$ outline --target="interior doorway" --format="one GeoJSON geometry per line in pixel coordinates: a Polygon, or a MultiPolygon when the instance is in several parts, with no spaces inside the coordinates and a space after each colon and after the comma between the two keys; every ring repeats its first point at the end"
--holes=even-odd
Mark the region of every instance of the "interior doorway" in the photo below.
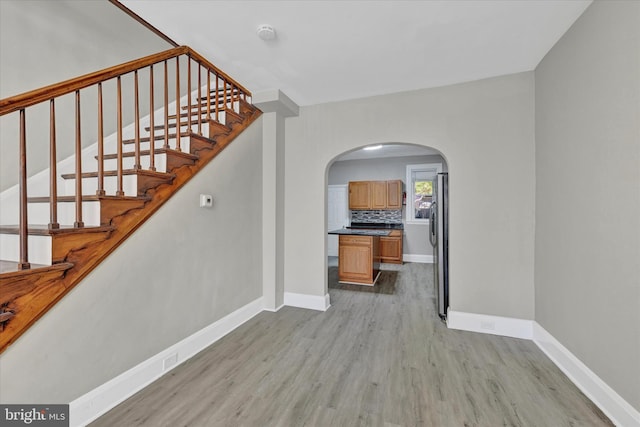
{"type": "MultiPolygon", "coordinates": [[[[350,221],[348,203],[348,185],[328,185],[327,206],[327,226],[328,230],[336,230],[348,226],[350,221]]],[[[328,235],[328,244],[327,255],[331,257],[338,257],[338,235],[328,235]]]]}

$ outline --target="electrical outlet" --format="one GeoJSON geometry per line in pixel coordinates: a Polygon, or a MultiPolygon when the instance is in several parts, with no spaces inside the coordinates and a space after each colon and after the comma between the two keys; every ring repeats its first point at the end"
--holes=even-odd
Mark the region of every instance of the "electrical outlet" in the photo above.
{"type": "Polygon", "coordinates": [[[481,329],[488,330],[495,330],[495,323],[492,321],[481,321],[480,324],[481,329]]]}
{"type": "Polygon", "coordinates": [[[167,370],[174,366],[177,363],[178,357],[177,353],[174,353],[163,360],[163,370],[167,370]]]}
{"type": "Polygon", "coordinates": [[[212,207],[213,203],[213,199],[212,195],[200,194],[200,202],[199,206],[202,207],[212,207]]]}

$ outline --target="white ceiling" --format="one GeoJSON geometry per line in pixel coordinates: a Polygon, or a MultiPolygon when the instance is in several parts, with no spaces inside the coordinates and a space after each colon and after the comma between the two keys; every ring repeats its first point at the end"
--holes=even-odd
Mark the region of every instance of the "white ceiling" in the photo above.
{"type": "Polygon", "coordinates": [[[191,46],[253,92],[279,88],[301,106],[444,85],[519,72],[533,70],[544,56],[587,7],[591,0],[366,1],[217,1],[172,0],[120,0],[124,4],[178,43],[191,46]],[[277,39],[266,43],[257,37],[256,30],[259,24],[270,24],[276,29],[277,39]]]}

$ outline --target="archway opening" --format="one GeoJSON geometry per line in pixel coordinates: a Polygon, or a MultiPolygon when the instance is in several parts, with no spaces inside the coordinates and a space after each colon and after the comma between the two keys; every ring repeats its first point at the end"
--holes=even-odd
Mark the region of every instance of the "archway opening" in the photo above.
{"type": "MultiPolygon", "coordinates": [[[[342,288],[351,284],[358,286],[357,270],[349,280],[349,270],[356,269],[365,262],[364,250],[340,245],[341,234],[336,231],[344,230],[345,235],[358,234],[358,230],[378,229],[390,231],[390,235],[380,235],[379,254],[380,268],[362,281],[368,282],[370,277],[385,271],[395,270],[406,263],[433,264],[437,257],[430,241],[430,208],[433,201],[437,173],[448,173],[448,164],[442,153],[435,149],[422,145],[403,143],[372,143],[338,155],[327,165],[326,180],[326,217],[327,242],[326,246],[327,288],[342,288]],[[358,261],[353,259],[354,253],[361,257],[358,261]],[[352,260],[346,259],[351,252],[352,260]],[[360,191],[357,186],[365,189],[360,191]]],[[[375,262],[376,253],[373,249],[370,255],[375,262]]],[[[378,283],[374,276],[373,288],[378,283]]]]}

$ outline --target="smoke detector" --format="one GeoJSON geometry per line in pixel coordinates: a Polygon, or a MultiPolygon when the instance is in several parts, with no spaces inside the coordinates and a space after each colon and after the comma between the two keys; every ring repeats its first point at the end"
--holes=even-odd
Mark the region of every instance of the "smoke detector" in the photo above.
{"type": "Polygon", "coordinates": [[[275,39],[276,37],[275,29],[270,25],[262,25],[258,26],[257,30],[257,34],[259,38],[265,41],[267,41],[275,39]]]}

